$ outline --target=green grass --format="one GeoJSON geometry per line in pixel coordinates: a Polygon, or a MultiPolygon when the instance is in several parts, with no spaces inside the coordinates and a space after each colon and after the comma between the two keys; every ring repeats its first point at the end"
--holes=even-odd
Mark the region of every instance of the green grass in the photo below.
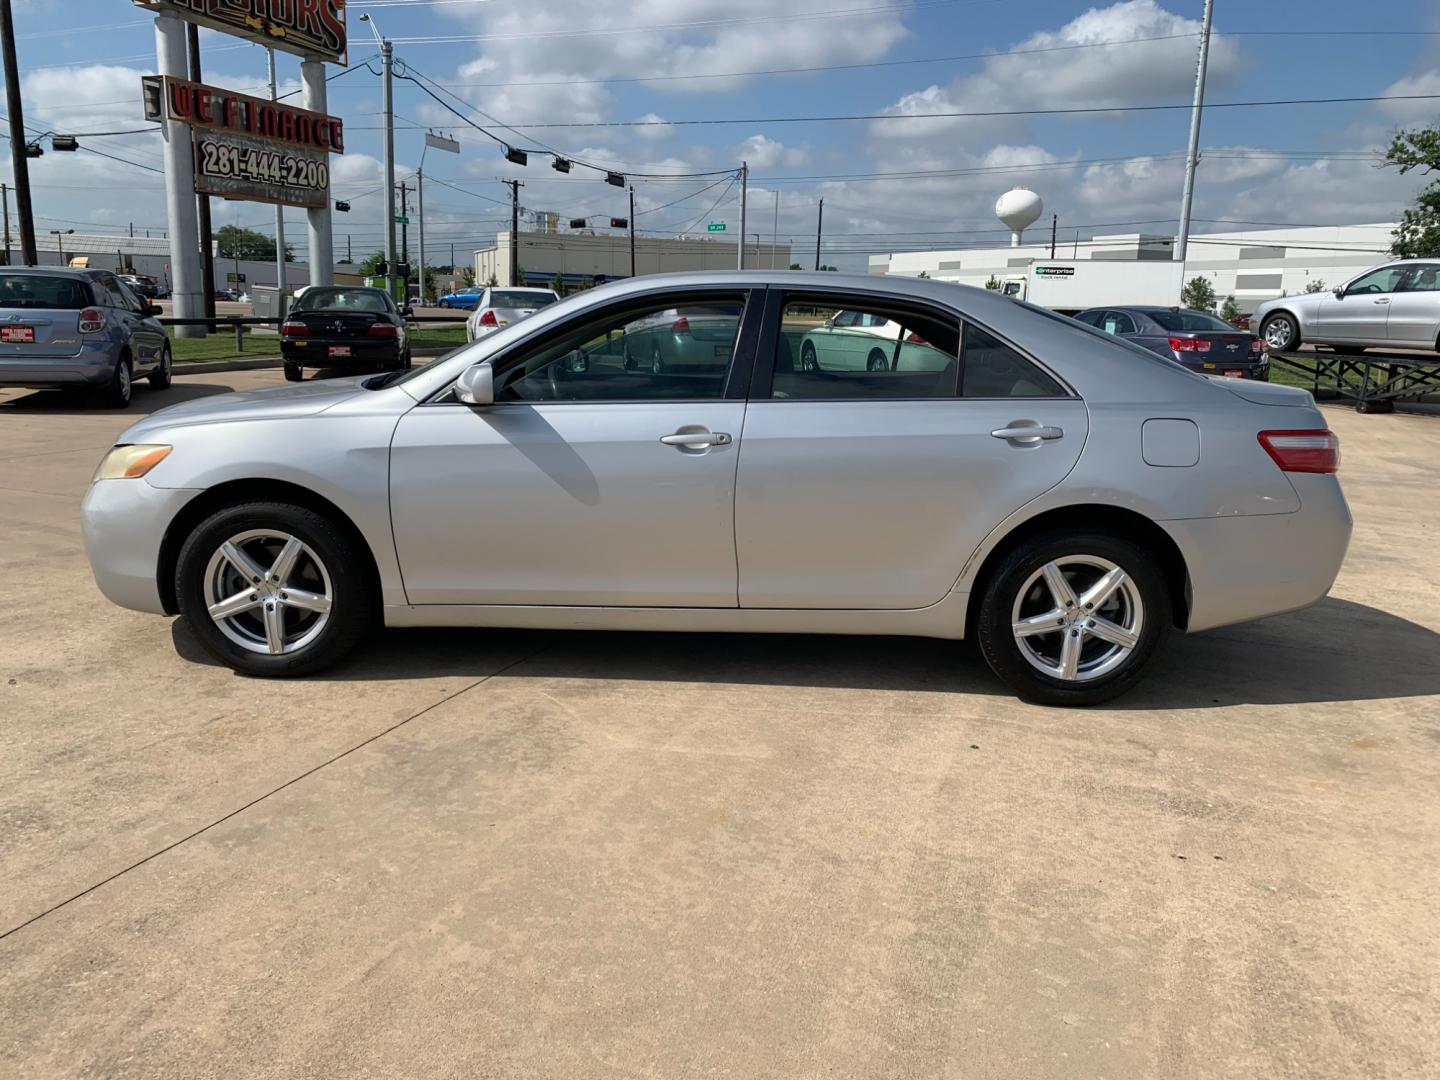
{"type": "Polygon", "coordinates": [[[411,349],[450,348],[465,344],[466,340],[465,328],[463,324],[447,325],[422,324],[410,331],[411,349]]]}
{"type": "MultiPolygon", "coordinates": [[[[233,329],[227,328],[200,338],[177,338],[171,333],[172,356],[177,365],[205,362],[278,357],[281,353],[279,336],[272,334],[253,334],[246,328],[241,349],[237,351],[233,329]]],[[[465,329],[463,323],[452,325],[423,324],[410,330],[411,349],[449,349],[465,343],[465,329]]]]}

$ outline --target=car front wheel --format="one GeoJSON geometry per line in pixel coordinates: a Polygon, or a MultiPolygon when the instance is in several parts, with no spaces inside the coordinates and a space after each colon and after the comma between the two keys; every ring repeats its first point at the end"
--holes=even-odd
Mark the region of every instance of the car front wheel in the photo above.
{"type": "Polygon", "coordinates": [[[205,520],[188,538],[178,557],[175,585],[180,611],[205,649],[219,662],[247,675],[294,677],[330,667],[351,652],[374,622],[376,597],[364,556],[355,541],[326,516],[301,506],[276,502],[251,502],[222,509],[205,520]]]}
{"type": "Polygon", "coordinates": [[[1143,548],[1120,536],[1075,531],[1033,537],[1007,556],[985,585],[977,620],[978,645],[991,669],[1024,700],[1046,705],[1077,706],[1100,704],[1121,695],[1139,682],[1156,657],[1171,628],[1171,597],[1159,565],[1143,548]]]}
{"type": "Polygon", "coordinates": [[[1278,352],[1291,351],[1300,345],[1300,337],[1298,324],[1294,317],[1287,313],[1279,312],[1266,318],[1261,328],[1261,335],[1270,350],[1278,352]]]}

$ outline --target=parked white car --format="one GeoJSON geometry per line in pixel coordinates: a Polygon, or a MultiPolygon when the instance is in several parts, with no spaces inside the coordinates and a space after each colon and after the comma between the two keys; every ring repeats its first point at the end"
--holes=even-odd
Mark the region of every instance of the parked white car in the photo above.
{"type": "Polygon", "coordinates": [[[1373,268],[1333,290],[1276,298],[1260,305],[1250,319],[1250,331],[1259,334],[1270,350],[1281,352],[1293,350],[1303,343],[1361,347],[1422,349],[1440,351],[1440,260],[1404,260],[1373,268]]]}
{"type": "Polygon", "coordinates": [[[474,341],[531,315],[541,308],[560,300],[558,294],[551,288],[485,288],[466,322],[467,341],[474,341]]]}
{"type": "Polygon", "coordinates": [[[801,369],[805,371],[847,371],[942,370],[950,360],[943,353],[931,347],[917,334],[899,321],[875,314],[852,311],[839,311],[805,334],[799,349],[801,369]]]}

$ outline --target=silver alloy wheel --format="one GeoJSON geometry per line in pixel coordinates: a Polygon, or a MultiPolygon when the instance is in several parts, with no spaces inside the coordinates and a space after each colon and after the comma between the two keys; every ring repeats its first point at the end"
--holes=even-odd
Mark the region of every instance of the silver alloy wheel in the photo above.
{"type": "Polygon", "coordinates": [[[251,652],[274,655],[295,653],[314,641],[329,622],[334,590],[326,567],[313,550],[295,536],[278,530],[258,529],[237,534],[218,547],[205,569],[202,594],[212,621],[229,640],[251,652]]]}
{"type": "Polygon", "coordinates": [[[1113,672],[1129,658],[1138,644],[1144,625],[1144,606],[1134,580],[1115,563],[1097,556],[1076,554],[1055,558],[1034,572],[1018,591],[1012,612],[1012,633],[1021,654],[1031,666],[1050,677],[1070,682],[1086,682],[1113,672]]]}
{"type": "Polygon", "coordinates": [[[1295,332],[1294,326],[1288,316],[1278,315],[1271,318],[1265,325],[1263,333],[1267,345],[1272,349],[1283,349],[1293,336],[1295,332]]]}
{"type": "Polygon", "coordinates": [[[132,392],[130,363],[122,359],[117,365],[117,383],[120,399],[124,401],[129,401],[132,392]]]}

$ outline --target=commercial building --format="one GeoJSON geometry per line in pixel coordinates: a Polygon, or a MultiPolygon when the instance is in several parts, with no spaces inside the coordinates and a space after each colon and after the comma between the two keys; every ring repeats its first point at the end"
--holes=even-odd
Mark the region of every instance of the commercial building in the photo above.
{"type": "MultiPolygon", "coordinates": [[[[1249,311],[1265,299],[1302,292],[1319,281],[1331,288],[1388,259],[1394,223],[1275,228],[1199,234],[1191,234],[1184,278],[1208,277],[1219,299],[1233,295],[1240,310],[1249,311]]],[[[1175,237],[1168,235],[1131,233],[1099,235],[1092,239],[1057,243],[1053,257],[1049,242],[943,251],[899,252],[869,257],[870,273],[918,276],[923,270],[930,278],[983,287],[991,277],[1003,279],[1041,259],[1172,260],[1175,237]]]]}
{"type": "MultiPolygon", "coordinates": [[[[519,232],[517,258],[521,282],[510,281],[510,232],[499,232],[495,245],[475,252],[476,282],[483,284],[493,279],[501,287],[514,284],[549,285],[558,274],[568,284],[587,284],[597,277],[606,280],[631,276],[630,237],[625,233],[519,232]]],[[[737,265],[736,242],[717,239],[666,239],[638,236],[635,241],[635,275],[685,271],[734,269],[737,265]]],[[[749,268],[787,268],[791,262],[790,245],[762,243],[751,234],[752,240],[745,245],[745,266],[749,268]]]]}

